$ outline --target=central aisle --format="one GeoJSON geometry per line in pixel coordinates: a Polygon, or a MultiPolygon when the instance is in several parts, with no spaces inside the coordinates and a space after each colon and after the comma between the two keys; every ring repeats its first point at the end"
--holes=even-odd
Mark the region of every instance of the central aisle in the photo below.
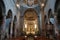
{"type": "Polygon", "coordinates": [[[26,37],[21,37],[11,38],[8,40],[52,40],[54,39],[50,39],[43,36],[40,36],[35,38],[31,37],[28,37],[24,38],[26,37]]]}

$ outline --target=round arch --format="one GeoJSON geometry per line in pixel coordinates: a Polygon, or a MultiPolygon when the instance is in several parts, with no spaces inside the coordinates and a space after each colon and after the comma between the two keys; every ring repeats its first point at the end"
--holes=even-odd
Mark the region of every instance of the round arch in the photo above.
{"type": "Polygon", "coordinates": [[[0,26],[2,26],[4,18],[5,10],[5,5],[3,1],[1,0],[0,1],[0,26]]]}
{"type": "Polygon", "coordinates": [[[58,5],[60,4],[60,0],[56,0],[54,10],[56,13],[58,10],[58,5]]]}
{"type": "Polygon", "coordinates": [[[12,11],[10,9],[7,14],[6,19],[11,18],[12,18],[12,11]]]}
{"type": "Polygon", "coordinates": [[[56,0],[55,4],[55,8],[54,9],[56,13],[57,18],[57,22],[59,26],[60,25],[60,21],[59,23],[60,17],[60,0],[56,0]]]}
{"type": "Polygon", "coordinates": [[[57,28],[59,35],[60,33],[60,0],[56,0],[54,9],[57,22],[57,26],[58,30],[57,28]]]}
{"type": "Polygon", "coordinates": [[[8,10],[6,18],[6,27],[8,30],[9,37],[10,35],[11,27],[12,17],[13,19],[12,15],[13,17],[12,12],[11,10],[8,10]]]}
{"type": "Polygon", "coordinates": [[[24,18],[24,27],[23,27],[23,30],[26,34],[30,34],[31,33],[31,34],[37,34],[39,29],[38,29],[38,15],[37,12],[33,9],[30,8],[30,9],[28,9],[24,12],[24,16],[23,17],[24,18]],[[25,28],[26,28],[26,31],[25,31],[25,28]],[[35,28],[36,28],[36,31],[35,28]],[[31,30],[28,30],[31,29],[31,30]],[[28,26],[30,26],[28,27],[28,26]],[[26,27],[27,27],[27,28],[26,27]],[[33,30],[34,30],[34,31],[33,30]],[[29,31],[29,32],[28,32],[29,31]]]}
{"type": "MultiPolygon", "coordinates": [[[[4,22],[5,10],[5,5],[3,1],[4,0],[0,0],[0,27],[2,30],[1,26],[3,26],[3,24],[6,24],[2,22],[4,22]]],[[[0,31],[1,31],[1,30],[0,29],[0,31]]]]}
{"type": "Polygon", "coordinates": [[[0,7],[1,7],[3,12],[2,12],[4,16],[6,11],[5,5],[3,0],[0,0],[0,7]]]}
{"type": "Polygon", "coordinates": [[[27,11],[34,11],[35,12],[37,16],[39,16],[38,11],[37,13],[36,9],[32,8],[29,8],[25,10],[23,16],[24,16],[27,11]]]}
{"type": "Polygon", "coordinates": [[[48,11],[48,18],[53,18],[53,13],[51,7],[48,11]]]}
{"type": "Polygon", "coordinates": [[[3,0],[0,0],[0,39],[1,37],[1,33],[3,29],[4,31],[5,19],[5,5],[3,0]]]}
{"type": "Polygon", "coordinates": [[[52,9],[49,9],[48,12],[48,21],[49,23],[52,22],[50,23],[55,24],[54,14],[52,13],[52,9]]]}
{"type": "Polygon", "coordinates": [[[38,18],[38,14],[37,14],[36,10],[35,10],[31,8],[29,9],[28,9],[25,11],[23,16],[26,17],[27,16],[31,16],[29,17],[33,16],[31,17],[35,16],[33,17],[38,18]]]}

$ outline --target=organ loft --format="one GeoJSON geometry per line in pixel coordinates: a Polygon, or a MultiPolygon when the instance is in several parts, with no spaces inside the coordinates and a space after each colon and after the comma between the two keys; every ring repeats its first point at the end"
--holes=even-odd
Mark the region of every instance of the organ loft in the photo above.
{"type": "Polygon", "coordinates": [[[60,0],[0,0],[0,40],[60,40],[60,0]]]}

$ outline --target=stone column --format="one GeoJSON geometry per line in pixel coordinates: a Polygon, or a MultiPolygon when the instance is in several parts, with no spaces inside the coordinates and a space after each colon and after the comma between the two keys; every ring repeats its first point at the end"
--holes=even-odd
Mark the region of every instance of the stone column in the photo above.
{"type": "Polygon", "coordinates": [[[11,25],[10,29],[11,27],[10,32],[10,38],[12,38],[13,28],[13,19],[12,17],[11,25]]]}
{"type": "Polygon", "coordinates": [[[54,25],[55,29],[54,27],[55,33],[55,35],[59,35],[58,29],[57,26],[58,26],[57,19],[57,15],[56,14],[58,13],[54,13],[54,22],[55,20],[54,25]]]}
{"type": "Polygon", "coordinates": [[[42,21],[42,33],[44,36],[45,32],[45,27],[44,16],[45,16],[44,12],[44,8],[41,9],[42,21]]]}
{"type": "Polygon", "coordinates": [[[42,15],[38,16],[38,24],[39,34],[40,36],[41,30],[41,26],[42,28],[41,23],[41,16],[42,15]]]}
{"type": "Polygon", "coordinates": [[[16,33],[18,37],[20,34],[20,10],[18,10],[17,18],[17,22],[16,31],[18,33],[16,33]]]}
{"type": "Polygon", "coordinates": [[[23,16],[20,16],[20,30],[21,34],[23,34],[23,30],[24,22],[23,16]]]}
{"type": "Polygon", "coordinates": [[[5,32],[6,34],[5,27],[5,15],[3,18],[3,22],[1,26],[1,40],[5,37],[5,32]]]}

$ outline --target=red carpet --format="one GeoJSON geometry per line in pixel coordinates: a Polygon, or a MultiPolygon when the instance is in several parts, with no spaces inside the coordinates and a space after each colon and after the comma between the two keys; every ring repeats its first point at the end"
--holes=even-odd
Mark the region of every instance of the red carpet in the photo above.
{"type": "MultiPolygon", "coordinates": [[[[8,40],[28,40],[28,38],[20,37],[16,37],[18,38],[11,38],[8,40]]],[[[36,40],[51,40],[53,39],[49,39],[45,37],[41,36],[33,39],[36,40]]]]}

